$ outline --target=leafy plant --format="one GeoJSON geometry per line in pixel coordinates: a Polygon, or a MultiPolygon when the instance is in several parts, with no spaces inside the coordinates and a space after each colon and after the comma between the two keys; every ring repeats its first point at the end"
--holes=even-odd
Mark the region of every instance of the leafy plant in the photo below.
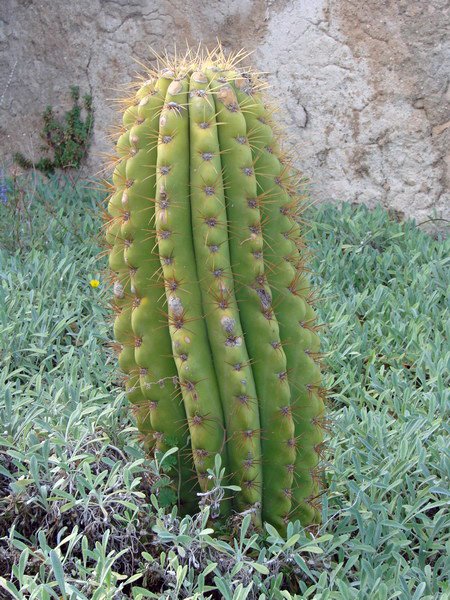
{"type": "MultiPolygon", "coordinates": [[[[269,527],[257,534],[247,516],[235,515],[230,524],[231,538],[210,522],[211,502],[205,502],[198,514],[184,516],[166,503],[166,470],[173,455],[154,461],[143,453],[122,386],[111,367],[115,358],[104,341],[108,334],[108,284],[98,273],[99,194],[62,176],[53,176],[41,187],[42,201],[32,205],[33,225],[26,253],[2,248],[0,254],[0,597],[24,599],[116,600],[166,598],[277,600],[449,600],[450,542],[449,496],[450,458],[448,443],[448,281],[450,240],[430,238],[411,222],[396,223],[380,208],[321,206],[308,211],[313,278],[324,290],[318,318],[333,323],[322,343],[329,356],[324,385],[332,386],[327,425],[337,431],[330,439],[333,461],[328,474],[328,492],[323,503],[322,524],[313,539],[298,522],[289,523],[284,537],[269,527]],[[52,204],[57,218],[50,218],[45,204],[52,204]],[[93,277],[101,282],[96,289],[88,284],[93,277]]],[[[213,464],[212,489],[219,487],[220,475],[213,464]]],[[[8,225],[11,213],[0,213],[8,225]]]]}
{"type": "Polygon", "coordinates": [[[47,106],[43,114],[43,128],[40,136],[46,143],[39,148],[51,156],[44,156],[35,163],[19,152],[14,155],[15,162],[24,169],[36,169],[46,174],[52,173],[57,169],[78,169],[86,155],[90,145],[92,136],[94,119],[92,103],[92,96],[88,94],[84,95],[80,105],[80,94],[78,86],[70,86],[70,94],[73,104],[72,108],[66,112],[63,120],[58,119],[51,106],[47,106]],[[86,114],[83,121],[82,112],[83,108],[86,114]]]}
{"type": "MultiPolygon", "coordinates": [[[[69,205],[75,209],[78,201],[92,213],[95,206],[86,186],[77,185],[75,179],[68,174],[49,174],[46,178],[36,171],[24,172],[15,165],[8,170],[4,170],[0,185],[4,192],[3,196],[4,200],[0,202],[0,246],[10,252],[26,253],[30,251],[32,247],[36,250],[45,246],[56,232],[58,236],[66,234],[70,231],[71,227],[63,215],[63,211],[59,199],[64,198],[69,205]]],[[[72,231],[72,235],[81,242],[82,238],[76,231],[72,231]]]]}

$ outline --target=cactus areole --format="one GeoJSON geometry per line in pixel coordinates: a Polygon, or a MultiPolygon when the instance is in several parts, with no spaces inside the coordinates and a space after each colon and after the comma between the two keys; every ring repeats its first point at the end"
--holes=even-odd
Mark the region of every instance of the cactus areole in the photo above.
{"type": "Polygon", "coordinates": [[[209,491],[211,483],[207,470],[213,468],[215,455],[220,452],[228,484],[241,488],[220,505],[222,517],[250,510],[256,527],[267,521],[283,533],[288,521],[298,519],[306,526],[320,523],[320,465],[325,417],[316,320],[305,265],[305,253],[298,216],[303,210],[298,176],[280,146],[262,89],[264,85],[259,74],[239,67],[239,55],[226,58],[220,47],[209,53],[187,54],[182,60],[164,61],[136,86],[137,92],[125,105],[122,127],[117,142],[106,229],[110,271],[113,279],[114,333],[120,369],[124,372],[128,396],[147,448],[164,451],[177,445],[177,464],[172,475],[181,510],[192,513],[198,506],[197,491],[209,491]]]}

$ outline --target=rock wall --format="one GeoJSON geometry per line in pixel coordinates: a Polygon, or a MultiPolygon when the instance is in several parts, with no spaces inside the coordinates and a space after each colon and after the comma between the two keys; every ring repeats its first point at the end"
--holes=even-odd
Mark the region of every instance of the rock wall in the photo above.
{"type": "Polygon", "coordinates": [[[176,0],[0,0],[0,143],[6,158],[17,149],[28,155],[39,155],[40,116],[47,103],[66,110],[69,86],[75,84],[93,94],[96,113],[95,137],[89,163],[92,173],[98,166],[100,153],[110,148],[106,133],[116,119],[113,102],[119,85],[131,79],[140,66],[136,61],[150,62],[149,45],[159,51],[201,42],[213,47],[218,37],[226,49],[244,48],[254,52],[250,62],[268,73],[273,95],[280,107],[279,117],[286,123],[298,165],[310,177],[312,196],[317,201],[349,201],[389,207],[401,217],[414,217],[420,223],[434,216],[450,220],[449,198],[450,162],[450,91],[448,79],[450,60],[449,31],[449,3],[445,0],[176,0]]]}

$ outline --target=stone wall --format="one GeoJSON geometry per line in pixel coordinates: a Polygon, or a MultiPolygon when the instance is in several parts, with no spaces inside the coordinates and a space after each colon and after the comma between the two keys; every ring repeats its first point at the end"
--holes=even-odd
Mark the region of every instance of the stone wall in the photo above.
{"type": "Polygon", "coordinates": [[[0,0],[0,144],[6,157],[16,150],[35,156],[39,147],[40,115],[48,103],[65,110],[70,85],[76,84],[93,94],[96,113],[95,139],[89,165],[93,173],[99,162],[99,154],[109,148],[106,132],[115,118],[113,104],[119,84],[131,79],[140,66],[133,59],[149,62],[149,45],[159,51],[201,42],[213,46],[219,37],[226,49],[245,48],[254,52],[250,62],[268,73],[273,95],[280,107],[279,117],[285,121],[293,144],[297,163],[311,179],[314,200],[363,202],[370,206],[381,204],[419,222],[427,220],[435,211],[438,217],[449,219],[450,126],[449,49],[449,3],[445,0],[120,0],[0,0]]]}

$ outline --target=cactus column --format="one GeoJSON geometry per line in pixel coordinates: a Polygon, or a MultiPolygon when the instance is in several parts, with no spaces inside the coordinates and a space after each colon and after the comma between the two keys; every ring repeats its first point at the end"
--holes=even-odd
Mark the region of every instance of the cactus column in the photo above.
{"type": "Polygon", "coordinates": [[[128,393],[137,408],[138,426],[161,451],[174,444],[180,448],[178,467],[173,471],[181,503],[188,511],[195,507],[195,479],[204,493],[212,487],[207,471],[213,466],[215,453],[221,453],[227,481],[242,488],[221,506],[221,515],[250,510],[256,527],[266,520],[283,532],[289,518],[299,518],[305,526],[319,521],[318,465],[322,450],[323,407],[314,312],[309,303],[309,286],[304,271],[304,259],[289,169],[283,164],[264,103],[248,75],[243,77],[232,60],[226,60],[220,48],[205,56],[187,56],[151,73],[123,115],[124,129],[116,145],[119,156],[113,179],[115,187],[109,203],[110,220],[107,237],[117,293],[115,335],[120,345],[119,364],[128,376],[128,393]]]}

